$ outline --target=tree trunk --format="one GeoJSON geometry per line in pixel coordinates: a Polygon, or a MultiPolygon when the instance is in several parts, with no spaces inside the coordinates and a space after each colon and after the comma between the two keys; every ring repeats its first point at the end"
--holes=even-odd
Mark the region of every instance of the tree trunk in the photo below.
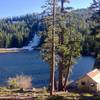
{"type": "MultiPolygon", "coordinates": [[[[58,88],[60,88],[57,90],[62,91],[63,89],[63,67],[64,55],[63,53],[60,54],[61,60],[59,64],[59,71],[58,69],[59,73],[59,77],[58,75],[59,79],[59,83],[57,84],[59,84],[58,88]]],[[[62,27],[62,31],[60,35],[59,36],[59,44],[62,45],[64,44],[64,38],[63,33],[63,29],[62,27]]]]}
{"type": "Polygon", "coordinates": [[[61,12],[65,11],[64,10],[64,0],[61,0],[61,12]]]}
{"type": "Polygon", "coordinates": [[[71,64],[72,57],[70,56],[69,62],[66,74],[65,78],[64,87],[63,85],[63,90],[67,91],[66,90],[66,85],[68,84],[70,72],[71,64]]]}
{"type": "Polygon", "coordinates": [[[50,72],[50,96],[51,94],[52,96],[55,89],[55,85],[54,87],[55,81],[54,83],[55,78],[54,80],[55,74],[54,76],[55,72],[55,27],[56,13],[56,0],[53,0],[53,23],[52,36],[52,60],[50,72]]]}
{"type": "Polygon", "coordinates": [[[62,91],[63,89],[63,59],[59,64],[59,89],[57,90],[62,91]]]}

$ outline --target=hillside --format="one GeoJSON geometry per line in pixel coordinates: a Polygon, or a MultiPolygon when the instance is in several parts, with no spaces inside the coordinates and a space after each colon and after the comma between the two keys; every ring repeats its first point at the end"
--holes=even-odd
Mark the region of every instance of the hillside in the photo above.
{"type": "Polygon", "coordinates": [[[33,32],[34,34],[37,30],[37,24],[38,26],[37,21],[37,15],[35,14],[32,14],[28,15],[16,17],[1,19],[0,22],[0,41],[1,39],[0,43],[0,47],[2,48],[6,48],[5,47],[7,48],[12,47],[21,47],[28,44],[28,41],[34,36],[33,32]]]}
{"type": "MultiPolygon", "coordinates": [[[[31,40],[34,35],[33,33],[38,32],[36,31],[41,30],[43,26],[38,26],[38,14],[34,14],[36,13],[32,14],[28,14],[24,16],[14,17],[10,18],[0,19],[0,48],[5,48],[16,47],[20,47],[24,46],[28,44],[29,40],[31,40]]],[[[76,20],[78,24],[79,30],[82,34],[86,34],[89,29],[89,24],[92,24],[88,22],[87,23],[87,19],[91,16],[91,11],[86,9],[77,9],[79,10],[74,10],[72,11],[73,21],[76,20]]]]}

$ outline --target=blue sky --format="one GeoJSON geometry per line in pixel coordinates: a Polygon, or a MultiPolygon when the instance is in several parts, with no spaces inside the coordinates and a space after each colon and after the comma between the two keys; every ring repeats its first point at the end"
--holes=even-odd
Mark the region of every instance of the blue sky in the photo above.
{"type": "MultiPolygon", "coordinates": [[[[29,13],[37,12],[41,12],[41,7],[44,3],[46,0],[0,0],[0,16],[1,18],[4,17],[16,16],[23,15],[29,13]]],[[[80,8],[85,8],[89,6],[92,2],[92,0],[71,0],[70,6],[74,7],[75,9],[80,8]]]]}

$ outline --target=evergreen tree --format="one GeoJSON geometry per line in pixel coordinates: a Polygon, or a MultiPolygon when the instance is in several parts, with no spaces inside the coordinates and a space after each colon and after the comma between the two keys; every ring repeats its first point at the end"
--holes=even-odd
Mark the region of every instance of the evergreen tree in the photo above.
{"type": "Polygon", "coordinates": [[[95,25],[92,29],[91,35],[94,37],[95,46],[95,50],[97,53],[97,57],[96,61],[95,66],[99,68],[100,64],[100,0],[93,0],[93,3],[90,8],[92,9],[94,13],[93,14],[91,18],[93,22],[94,20],[95,24],[95,25]]]}
{"type": "MultiPolygon", "coordinates": [[[[80,49],[81,35],[78,31],[78,29],[74,20],[74,22],[70,22],[73,20],[68,21],[67,19],[68,15],[69,17],[68,19],[71,18],[70,13],[65,14],[64,17],[60,12],[59,15],[56,15],[56,21],[55,30],[56,34],[54,38],[55,38],[55,42],[56,46],[55,44],[56,50],[55,49],[56,57],[56,62],[58,67],[59,75],[59,90],[65,90],[66,86],[68,82],[70,71],[72,69],[71,67],[73,63],[73,58],[74,58],[78,57],[80,53],[80,49]],[[63,78],[65,79],[63,82],[63,78]],[[66,69],[66,73],[65,71],[66,69]]],[[[52,56],[51,52],[52,54],[52,48],[51,50],[52,44],[52,27],[53,27],[51,22],[52,20],[52,13],[51,16],[46,16],[45,20],[46,19],[44,23],[46,24],[46,39],[44,44],[43,45],[42,53],[43,55],[43,59],[44,59],[49,62],[50,66],[52,63],[52,56]]]]}
{"type": "Polygon", "coordinates": [[[33,33],[36,33],[37,32],[36,28],[37,30],[38,21],[37,23],[38,18],[37,20],[38,13],[37,15],[35,14],[31,14],[29,15],[17,17],[14,17],[10,18],[0,19],[0,47],[6,48],[11,47],[21,47],[25,45],[27,45],[29,40],[32,39],[33,35],[33,33]]]}

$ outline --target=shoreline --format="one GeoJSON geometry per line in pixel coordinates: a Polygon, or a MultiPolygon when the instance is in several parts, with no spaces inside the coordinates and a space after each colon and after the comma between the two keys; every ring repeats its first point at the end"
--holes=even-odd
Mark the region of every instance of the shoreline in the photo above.
{"type": "Polygon", "coordinates": [[[18,48],[0,48],[0,53],[10,53],[13,52],[11,53],[16,52],[24,51],[26,49],[18,48]]]}
{"type": "Polygon", "coordinates": [[[30,50],[23,48],[0,48],[0,53],[10,53],[23,51],[30,51],[37,50],[41,50],[41,48],[34,48],[31,50],[30,50]]]}

